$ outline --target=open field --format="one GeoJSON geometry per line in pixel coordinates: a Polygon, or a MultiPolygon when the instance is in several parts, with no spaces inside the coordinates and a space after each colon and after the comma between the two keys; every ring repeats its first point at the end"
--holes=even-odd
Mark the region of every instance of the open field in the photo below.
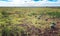
{"type": "Polygon", "coordinates": [[[0,8],[0,36],[60,36],[60,8],[5,8],[7,7],[3,8],[4,7],[0,8]],[[54,29],[51,28],[51,23],[55,23],[56,24],[54,29]]]}

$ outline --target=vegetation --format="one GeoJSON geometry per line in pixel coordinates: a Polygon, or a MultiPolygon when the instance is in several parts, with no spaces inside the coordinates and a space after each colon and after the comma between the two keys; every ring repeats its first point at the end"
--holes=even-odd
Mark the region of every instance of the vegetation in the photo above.
{"type": "MultiPolygon", "coordinates": [[[[50,28],[51,22],[54,20],[50,18],[54,18],[57,20],[53,22],[55,22],[55,23],[59,21],[60,21],[60,8],[0,8],[0,36],[60,36],[60,32],[59,34],[60,30],[59,32],[60,28],[56,30],[57,29],[52,29],[50,28]],[[47,20],[47,21],[46,22],[46,20],[47,20]],[[48,32],[47,33],[47,31],[48,31],[48,32]],[[55,31],[57,32],[54,32],[55,31]],[[56,35],[56,33],[57,33],[57,34],[56,35]]],[[[59,22],[59,24],[60,24],[60,23],[59,22]]],[[[58,28],[58,27],[57,26],[57,28],[58,28]]]]}
{"type": "Polygon", "coordinates": [[[47,12],[47,14],[51,16],[56,18],[60,18],[60,12],[47,12]]]}

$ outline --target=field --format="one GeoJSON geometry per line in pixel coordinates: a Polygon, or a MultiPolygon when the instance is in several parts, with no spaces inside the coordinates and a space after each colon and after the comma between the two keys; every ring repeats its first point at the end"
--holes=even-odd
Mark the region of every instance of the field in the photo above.
{"type": "Polygon", "coordinates": [[[14,7],[10,8],[6,7],[1,7],[0,10],[0,36],[60,36],[60,8],[55,7],[57,8],[22,8],[16,7],[12,8],[14,7]],[[51,27],[52,23],[55,23],[54,28],[51,27]]]}

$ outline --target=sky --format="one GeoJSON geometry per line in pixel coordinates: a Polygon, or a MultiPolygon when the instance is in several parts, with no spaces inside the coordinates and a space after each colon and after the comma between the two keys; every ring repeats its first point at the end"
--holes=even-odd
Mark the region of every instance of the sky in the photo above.
{"type": "Polygon", "coordinates": [[[8,7],[6,6],[11,7],[15,7],[13,6],[18,7],[43,7],[48,6],[52,7],[56,6],[54,7],[59,7],[60,5],[60,0],[0,0],[0,7],[8,7]]]}

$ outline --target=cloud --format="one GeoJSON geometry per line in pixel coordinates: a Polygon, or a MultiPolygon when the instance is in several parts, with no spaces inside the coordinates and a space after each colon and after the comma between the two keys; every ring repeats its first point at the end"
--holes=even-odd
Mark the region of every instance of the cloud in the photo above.
{"type": "Polygon", "coordinates": [[[37,7],[42,6],[60,6],[60,0],[59,0],[55,2],[48,1],[46,0],[35,2],[32,0],[10,0],[10,2],[2,1],[0,1],[0,7],[6,7],[4,6],[9,7],[7,6],[11,7],[9,6],[13,7],[11,6],[15,7],[14,6],[18,7],[23,6],[24,7],[31,6],[35,7],[33,6],[39,6],[37,7]]]}

